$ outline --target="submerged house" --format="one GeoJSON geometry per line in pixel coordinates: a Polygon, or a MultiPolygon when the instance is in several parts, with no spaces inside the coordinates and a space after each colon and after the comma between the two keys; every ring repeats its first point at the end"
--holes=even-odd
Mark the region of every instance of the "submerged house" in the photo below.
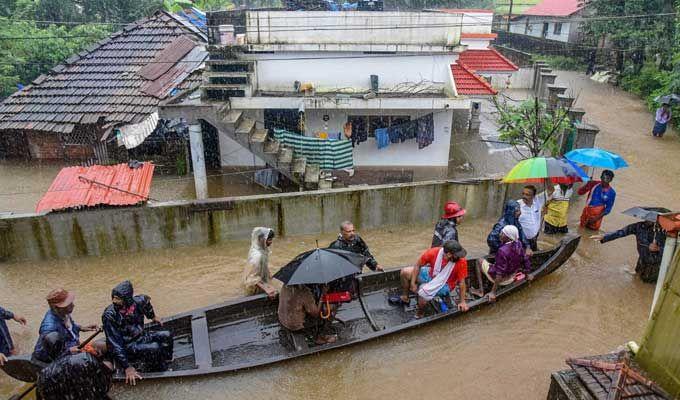
{"type": "MultiPolygon", "coordinates": [[[[313,187],[323,182],[323,169],[341,178],[346,174],[365,177],[363,182],[380,183],[391,177],[414,179],[446,177],[453,142],[452,129],[455,123],[466,125],[472,98],[496,95],[498,91],[478,74],[507,73],[517,68],[490,47],[492,12],[484,10],[435,10],[428,12],[300,11],[229,11],[208,13],[210,54],[200,92],[163,103],[161,114],[169,118],[184,116],[192,125],[192,153],[202,153],[206,124],[218,132],[220,160],[223,166],[246,165],[269,166],[300,186],[313,187]]],[[[192,154],[193,160],[200,160],[200,154],[192,154]]]]}
{"type": "Polygon", "coordinates": [[[149,17],[133,23],[68,59],[0,103],[0,156],[39,159],[87,160],[103,164],[138,156],[146,158],[167,157],[184,157],[187,141],[178,122],[158,119],[158,103],[200,86],[203,62],[207,55],[205,48],[207,37],[196,23],[199,18],[193,13],[180,16],[160,11],[149,17]]]}
{"type": "Polygon", "coordinates": [[[545,39],[571,43],[576,43],[580,41],[580,19],[583,15],[587,1],[585,0],[542,0],[542,1],[523,12],[522,15],[515,18],[511,21],[510,28],[510,32],[545,39]]]}

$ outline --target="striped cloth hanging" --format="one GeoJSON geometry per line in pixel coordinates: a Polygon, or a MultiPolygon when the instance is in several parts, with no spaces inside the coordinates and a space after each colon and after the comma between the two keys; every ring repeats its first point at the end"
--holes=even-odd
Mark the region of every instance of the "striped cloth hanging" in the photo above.
{"type": "Polygon", "coordinates": [[[274,138],[289,147],[293,148],[294,157],[305,157],[307,164],[315,164],[319,165],[321,169],[340,169],[353,168],[353,153],[352,142],[348,140],[331,140],[309,137],[284,130],[274,129],[274,138]]]}

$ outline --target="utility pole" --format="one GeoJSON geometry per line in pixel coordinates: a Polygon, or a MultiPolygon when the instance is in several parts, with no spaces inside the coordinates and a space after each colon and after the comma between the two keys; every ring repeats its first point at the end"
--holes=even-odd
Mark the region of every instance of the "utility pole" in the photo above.
{"type": "Polygon", "coordinates": [[[510,32],[510,24],[513,7],[513,0],[510,0],[509,9],[507,17],[507,31],[510,32]]]}

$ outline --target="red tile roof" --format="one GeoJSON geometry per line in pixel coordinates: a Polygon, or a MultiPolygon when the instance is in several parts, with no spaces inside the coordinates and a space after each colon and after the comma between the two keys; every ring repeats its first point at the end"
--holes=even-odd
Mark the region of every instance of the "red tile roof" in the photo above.
{"type": "Polygon", "coordinates": [[[459,63],[450,65],[457,91],[459,95],[496,95],[498,92],[494,89],[491,86],[485,79],[475,74],[475,72],[460,62],[459,63]]]}
{"type": "Polygon", "coordinates": [[[153,164],[145,161],[140,168],[131,168],[126,164],[120,164],[109,166],[96,165],[88,167],[79,166],[63,168],[57,176],[46,193],[36,206],[36,212],[40,212],[101,205],[125,206],[134,205],[148,200],[154,168],[153,164]]]}
{"type": "Polygon", "coordinates": [[[461,39],[496,39],[498,35],[495,33],[462,33],[461,35],[461,39]]]}
{"type": "Polygon", "coordinates": [[[470,68],[476,71],[499,72],[507,72],[518,71],[519,69],[516,65],[493,48],[491,48],[484,50],[467,50],[459,54],[458,60],[470,68]]]}
{"type": "Polygon", "coordinates": [[[522,15],[541,16],[557,16],[564,17],[572,15],[584,7],[584,0],[543,0],[542,2],[526,10],[522,15]]]}

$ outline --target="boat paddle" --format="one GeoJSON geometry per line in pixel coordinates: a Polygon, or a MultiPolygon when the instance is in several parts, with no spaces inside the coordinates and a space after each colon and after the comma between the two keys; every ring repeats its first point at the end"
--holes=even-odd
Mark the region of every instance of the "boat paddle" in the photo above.
{"type": "MultiPolygon", "coordinates": [[[[32,383],[29,387],[22,392],[14,395],[9,398],[9,400],[20,400],[27,396],[30,392],[36,388],[38,382],[32,383]]],[[[98,328],[95,332],[79,345],[77,346],[78,350],[81,350],[89,343],[100,333],[102,332],[102,328],[98,328]]]]}

